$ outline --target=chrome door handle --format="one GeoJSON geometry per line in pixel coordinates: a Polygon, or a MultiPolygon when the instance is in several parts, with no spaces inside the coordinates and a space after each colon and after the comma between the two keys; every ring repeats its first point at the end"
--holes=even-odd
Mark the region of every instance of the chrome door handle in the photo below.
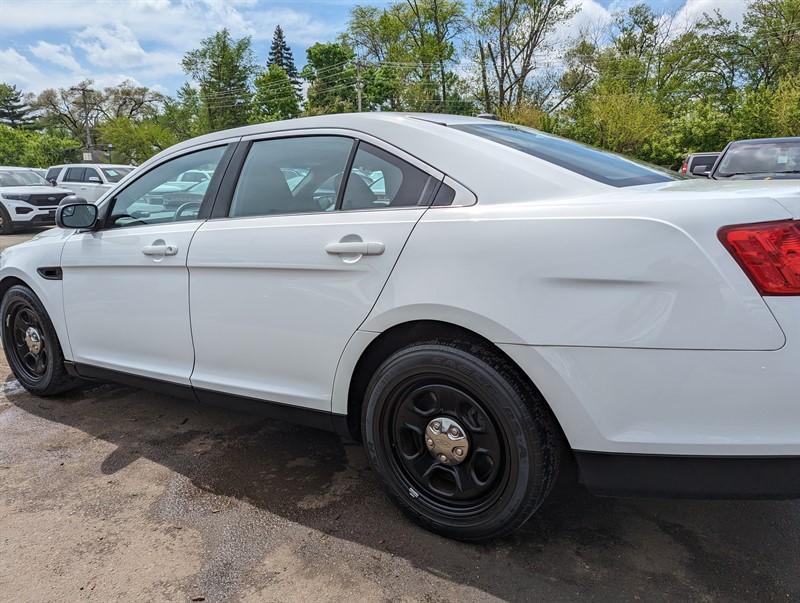
{"type": "Polygon", "coordinates": [[[385,250],[385,244],[381,242],[349,241],[340,241],[326,245],[325,250],[328,254],[337,255],[381,255],[385,250]]]}
{"type": "Polygon", "coordinates": [[[178,253],[178,249],[176,245],[158,244],[144,246],[142,249],[142,254],[150,256],[173,256],[178,253]]]}

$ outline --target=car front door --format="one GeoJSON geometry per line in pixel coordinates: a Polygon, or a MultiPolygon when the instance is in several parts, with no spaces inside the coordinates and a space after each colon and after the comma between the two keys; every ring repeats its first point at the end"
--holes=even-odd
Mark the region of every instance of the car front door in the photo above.
{"type": "Polygon", "coordinates": [[[378,141],[359,141],[340,133],[242,141],[227,173],[240,172],[223,183],[211,218],[197,230],[188,257],[192,327],[196,358],[191,381],[201,399],[211,391],[329,411],[335,369],[345,345],[372,308],[414,226],[425,211],[443,175],[404,154],[405,160],[378,147],[378,141]]]}
{"type": "Polygon", "coordinates": [[[194,358],[189,323],[188,275],[186,261],[190,241],[203,219],[231,153],[227,144],[219,144],[171,158],[146,171],[101,206],[101,228],[72,234],[65,244],[62,257],[64,309],[73,359],[80,372],[101,368],[188,385],[194,358]],[[194,194],[164,192],[162,185],[188,169],[214,170],[215,175],[211,185],[194,194]]]}

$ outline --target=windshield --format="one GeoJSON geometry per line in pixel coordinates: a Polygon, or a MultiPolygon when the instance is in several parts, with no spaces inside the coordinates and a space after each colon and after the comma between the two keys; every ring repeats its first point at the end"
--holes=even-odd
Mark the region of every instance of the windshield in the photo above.
{"type": "Polygon", "coordinates": [[[732,144],[724,154],[713,175],[722,178],[754,174],[759,175],[790,174],[800,172],[800,139],[793,141],[753,142],[739,142],[732,144]]]}
{"type": "Polygon", "coordinates": [[[661,182],[678,179],[677,177],[655,167],[633,161],[626,158],[566,139],[540,132],[526,127],[495,123],[493,124],[472,124],[452,125],[453,128],[473,134],[518,150],[602,183],[617,187],[633,186],[661,182]]]}
{"type": "Polygon", "coordinates": [[[109,182],[114,183],[119,182],[119,180],[130,172],[132,168],[100,168],[108,181],[109,182]]]}
{"type": "Polygon", "coordinates": [[[48,182],[38,174],[30,170],[0,170],[0,187],[31,186],[49,186],[48,182]]]}

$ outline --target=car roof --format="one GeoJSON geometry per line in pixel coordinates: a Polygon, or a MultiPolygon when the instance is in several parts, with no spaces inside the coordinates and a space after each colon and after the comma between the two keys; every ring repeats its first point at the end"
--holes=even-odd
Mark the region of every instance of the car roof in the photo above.
{"type": "Polygon", "coordinates": [[[795,142],[800,143],[800,137],[775,137],[773,138],[765,138],[747,139],[732,141],[730,145],[734,145],[742,143],[755,144],[780,143],[789,142],[795,142]]]}
{"type": "Polygon", "coordinates": [[[40,168],[35,168],[19,166],[0,166],[0,169],[5,170],[27,171],[29,171],[34,169],[38,169],[40,168]]]}
{"type": "Polygon", "coordinates": [[[689,157],[703,156],[708,155],[718,155],[722,152],[720,151],[716,151],[712,152],[698,152],[689,154],[689,157]]]}

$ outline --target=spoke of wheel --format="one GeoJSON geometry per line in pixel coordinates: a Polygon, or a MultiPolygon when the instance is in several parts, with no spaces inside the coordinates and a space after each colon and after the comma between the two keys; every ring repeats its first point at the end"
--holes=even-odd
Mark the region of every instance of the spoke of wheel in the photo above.
{"type": "Polygon", "coordinates": [[[470,465],[461,464],[453,468],[453,474],[458,491],[463,495],[467,495],[479,489],[483,485],[477,483],[474,479],[472,470],[470,465]]]}
{"type": "Polygon", "coordinates": [[[437,462],[433,457],[426,453],[424,453],[409,461],[409,463],[411,468],[417,476],[427,482],[429,474],[437,462]]]}

